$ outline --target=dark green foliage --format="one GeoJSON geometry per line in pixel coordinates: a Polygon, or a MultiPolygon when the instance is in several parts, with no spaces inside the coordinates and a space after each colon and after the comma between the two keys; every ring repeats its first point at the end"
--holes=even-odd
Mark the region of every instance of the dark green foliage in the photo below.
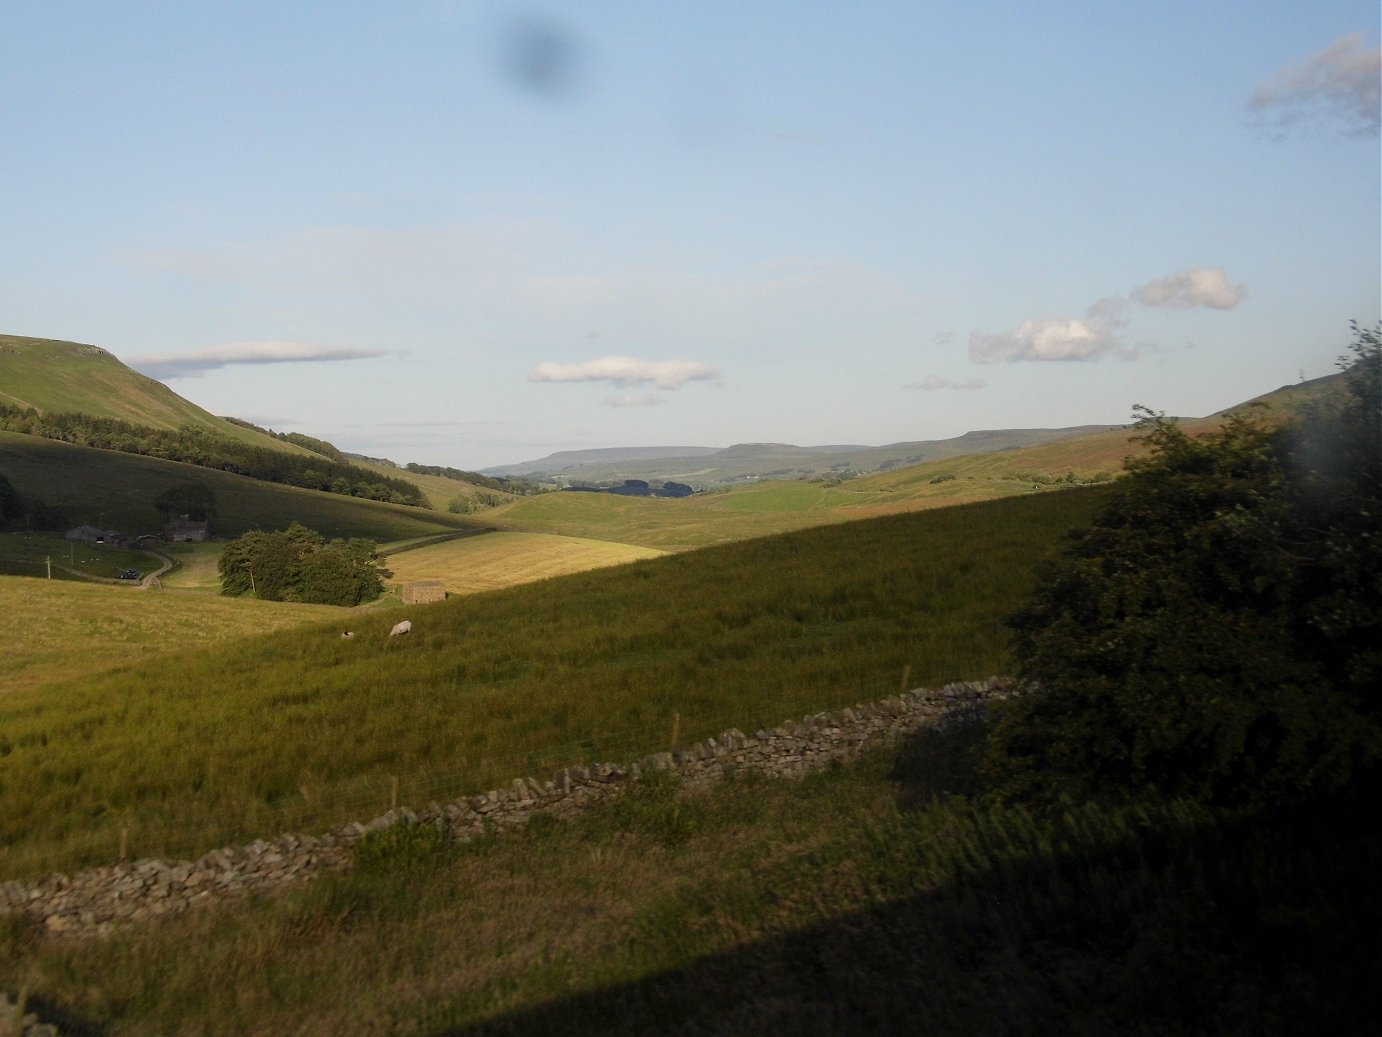
{"type": "Polygon", "coordinates": [[[218,562],[223,595],[253,594],[262,600],[288,600],[319,604],[353,606],[376,598],[383,590],[383,579],[390,574],[375,565],[376,549],[374,542],[358,538],[328,542],[319,534],[294,522],[287,530],[275,532],[252,531],[227,545],[218,562]]]}
{"type": "Polygon", "coordinates": [[[27,527],[36,532],[64,532],[72,527],[72,523],[64,510],[55,505],[40,501],[36,501],[29,507],[27,527]]]}
{"type": "Polygon", "coordinates": [[[1348,395],[1313,408],[1299,424],[1278,429],[1250,416],[1232,416],[1218,432],[1196,440],[1159,415],[1144,412],[1142,427],[1152,453],[1134,462],[1091,528],[1074,534],[1061,557],[1045,566],[1037,592],[1011,620],[1022,675],[1044,690],[1010,707],[991,744],[991,770],[1008,794],[1041,799],[1136,795],[1188,797],[1214,803],[1261,804],[1291,802],[1332,792],[1375,773],[1382,751],[1377,692],[1382,673],[1382,463],[1377,386],[1382,359],[1377,332],[1358,331],[1347,373],[1348,395]]]}
{"type": "Polygon", "coordinates": [[[4,474],[0,472],[0,530],[18,522],[24,515],[24,505],[18,493],[4,474]]]}
{"type": "MultiPolygon", "coordinates": [[[[189,423],[175,431],[77,413],[44,413],[0,403],[0,430],[38,436],[72,444],[178,461],[269,482],[425,508],[430,507],[420,489],[405,480],[386,477],[335,459],[331,454],[315,458],[249,445],[189,423]]],[[[317,440],[310,441],[337,453],[334,447],[317,440]]],[[[277,438],[295,442],[290,433],[277,438]]]]}
{"type": "Polygon", "coordinates": [[[278,435],[283,440],[343,464],[348,463],[342,452],[331,443],[301,433],[291,432],[278,435]]]}
{"type": "Polygon", "coordinates": [[[168,521],[182,515],[193,521],[207,521],[216,515],[216,500],[214,492],[202,482],[186,482],[169,487],[155,499],[154,506],[168,521]]]}
{"type": "Polygon", "coordinates": [[[495,490],[511,492],[524,492],[523,487],[532,484],[513,484],[510,480],[491,477],[468,471],[446,466],[425,465],[411,462],[404,466],[407,471],[418,474],[446,478],[495,490]]]}

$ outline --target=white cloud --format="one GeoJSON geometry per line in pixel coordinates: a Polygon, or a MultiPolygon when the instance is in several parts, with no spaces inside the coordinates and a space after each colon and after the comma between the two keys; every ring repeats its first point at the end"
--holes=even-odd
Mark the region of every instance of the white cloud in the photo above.
{"type": "Polygon", "coordinates": [[[301,362],[328,362],[385,357],[390,354],[384,351],[335,348],[300,342],[271,340],[238,342],[200,350],[175,353],[149,354],[129,358],[128,365],[151,377],[162,379],[167,378],[199,377],[206,371],[234,365],[256,365],[301,362]]]}
{"type": "Polygon", "coordinates": [[[1118,332],[1126,322],[1121,316],[1125,303],[1120,299],[1110,297],[1099,299],[1089,307],[1084,317],[1061,317],[1025,320],[1016,329],[990,334],[971,332],[969,354],[971,361],[981,364],[1039,361],[1090,361],[1112,353],[1124,359],[1133,359],[1137,352],[1123,344],[1118,332]]]}
{"type": "Polygon", "coordinates": [[[1189,308],[1201,306],[1217,309],[1230,309],[1236,307],[1247,295],[1246,285],[1230,286],[1223,268],[1198,268],[1178,272],[1140,286],[1132,292],[1132,298],[1146,306],[1168,308],[1189,308]]]}
{"type": "Polygon", "coordinates": [[[567,364],[552,362],[539,363],[529,375],[529,380],[535,382],[608,382],[620,388],[648,385],[664,390],[678,390],[690,381],[713,381],[719,378],[717,370],[698,362],[675,359],[663,361],[653,361],[623,356],[607,356],[582,363],[567,364]]]}
{"type": "Polygon", "coordinates": [[[1362,33],[1354,33],[1337,40],[1300,63],[1286,67],[1258,86],[1249,102],[1249,107],[1267,114],[1278,127],[1284,128],[1317,112],[1331,113],[1341,119],[1350,131],[1359,135],[1376,136],[1382,123],[1382,48],[1367,48],[1362,33]]]}
{"type": "Polygon", "coordinates": [[[973,390],[985,388],[987,384],[983,379],[971,379],[963,382],[950,380],[936,375],[929,375],[920,382],[907,384],[903,388],[925,391],[956,390],[973,390]]]}

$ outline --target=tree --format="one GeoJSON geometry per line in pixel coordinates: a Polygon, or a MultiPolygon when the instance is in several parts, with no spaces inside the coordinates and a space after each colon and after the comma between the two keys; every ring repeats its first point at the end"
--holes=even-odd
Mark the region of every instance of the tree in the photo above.
{"type": "Polygon", "coordinates": [[[25,513],[24,505],[21,497],[4,474],[0,472],[0,528],[5,528],[17,522],[25,513]]]}
{"type": "Polygon", "coordinates": [[[168,521],[183,516],[193,521],[208,521],[216,515],[216,500],[214,492],[205,484],[198,482],[185,482],[168,487],[154,501],[154,506],[164,517],[168,521]]]}
{"type": "Polygon", "coordinates": [[[1217,432],[1195,439],[1161,415],[1142,410],[1142,430],[1152,452],[1128,463],[1107,507],[1043,569],[1034,595],[1011,620],[1021,676],[1041,689],[1007,710],[990,739],[988,767],[1007,795],[1048,801],[1118,796],[1190,797],[1219,804],[1286,803],[1337,790],[1377,768],[1382,752],[1378,694],[1382,679],[1382,447],[1378,425],[1382,359],[1378,331],[1355,331],[1354,360],[1344,362],[1346,391],[1283,428],[1251,415],[1233,416],[1217,432]]]}
{"type": "Polygon", "coordinates": [[[273,532],[252,531],[227,544],[218,563],[223,595],[235,596],[252,594],[263,600],[286,600],[352,606],[377,597],[383,590],[383,580],[392,574],[377,565],[375,543],[359,538],[327,542],[322,535],[295,522],[285,530],[273,532]]]}
{"type": "Polygon", "coordinates": [[[353,539],[346,541],[336,540],[305,555],[299,562],[296,585],[298,600],[311,603],[353,606],[378,597],[384,591],[383,580],[391,574],[375,565],[376,551],[373,542],[363,539],[353,539]]]}

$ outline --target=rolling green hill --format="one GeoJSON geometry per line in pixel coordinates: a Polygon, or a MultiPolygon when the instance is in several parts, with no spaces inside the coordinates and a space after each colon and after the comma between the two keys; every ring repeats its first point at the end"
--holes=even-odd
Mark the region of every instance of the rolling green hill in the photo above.
{"type": "Polygon", "coordinates": [[[0,334],[0,401],[19,407],[30,407],[41,412],[70,412],[114,419],[171,431],[187,425],[203,428],[245,443],[292,454],[311,456],[311,452],[213,415],[186,400],[161,383],[130,369],[113,355],[95,345],[0,334]]]}
{"type": "Polygon", "coordinates": [[[268,483],[214,470],[156,458],[76,446],[32,436],[0,432],[0,468],[23,498],[60,506],[73,524],[86,523],[131,534],[158,531],[163,521],[152,501],[171,485],[192,481],[204,483],[215,493],[218,508],[212,531],[219,536],[237,536],[251,528],[280,529],[296,520],[331,537],[360,537],[388,541],[485,525],[479,519],[268,483]]]}

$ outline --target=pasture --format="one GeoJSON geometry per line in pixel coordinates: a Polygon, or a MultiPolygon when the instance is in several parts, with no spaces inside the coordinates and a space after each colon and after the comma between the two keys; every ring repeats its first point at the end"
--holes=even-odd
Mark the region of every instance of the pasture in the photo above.
{"type": "Polygon", "coordinates": [[[53,579],[67,579],[89,577],[113,579],[126,569],[136,569],[146,573],[155,570],[162,562],[157,556],[145,551],[99,544],[77,543],[57,533],[16,533],[0,534],[0,573],[47,578],[51,561],[53,579]]]}
{"type": "Polygon", "coordinates": [[[449,594],[472,594],[659,556],[663,553],[653,549],[590,539],[538,533],[496,532],[390,553],[383,563],[392,572],[394,585],[417,579],[442,579],[449,594]]]}
{"type": "MultiPolygon", "coordinates": [[[[3,639],[5,664],[0,670],[0,715],[20,696],[35,695],[38,702],[45,698],[37,689],[56,681],[74,681],[118,667],[136,666],[162,656],[193,652],[350,613],[328,606],[275,603],[187,594],[175,591],[140,590],[125,586],[7,576],[0,578],[0,613],[6,617],[3,639]]],[[[0,724],[0,738],[9,732],[0,724]]]]}
{"type": "MultiPolygon", "coordinates": [[[[1004,620],[1031,585],[1032,567],[1066,529],[1086,520],[1103,494],[1086,489],[887,517],[663,557],[385,613],[276,605],[284,616],[330,618],[248,638],[251,615],[280,615],[263,604],[198,597],[185,625],[198,626],[206,606],[245,607],[224,619],[241,637],[169,655],[167,642],[112,615],[69,619],[65,640],[86,635],[110,664],[118,639],[161,646],[144,657],[120,645],[127,667],[62,683],[11,690],[0,703],[6,752],[0,755],[0,877],[17,877],[109,860],[126,829],[135,855],[187,855],[272,832],[321,828],[386,810],[392,786],[403,804],[450,797],[573,763],[633,758],[736,727],[746,729],[893,693],[906,672],[913,687],[1009,670],[1004,620]],[[408,637],[386,637],[394,620],[414,622],[408,637]]],[[[59,664],[48,647],[29,648],[49,668],[59,664]]]]}

